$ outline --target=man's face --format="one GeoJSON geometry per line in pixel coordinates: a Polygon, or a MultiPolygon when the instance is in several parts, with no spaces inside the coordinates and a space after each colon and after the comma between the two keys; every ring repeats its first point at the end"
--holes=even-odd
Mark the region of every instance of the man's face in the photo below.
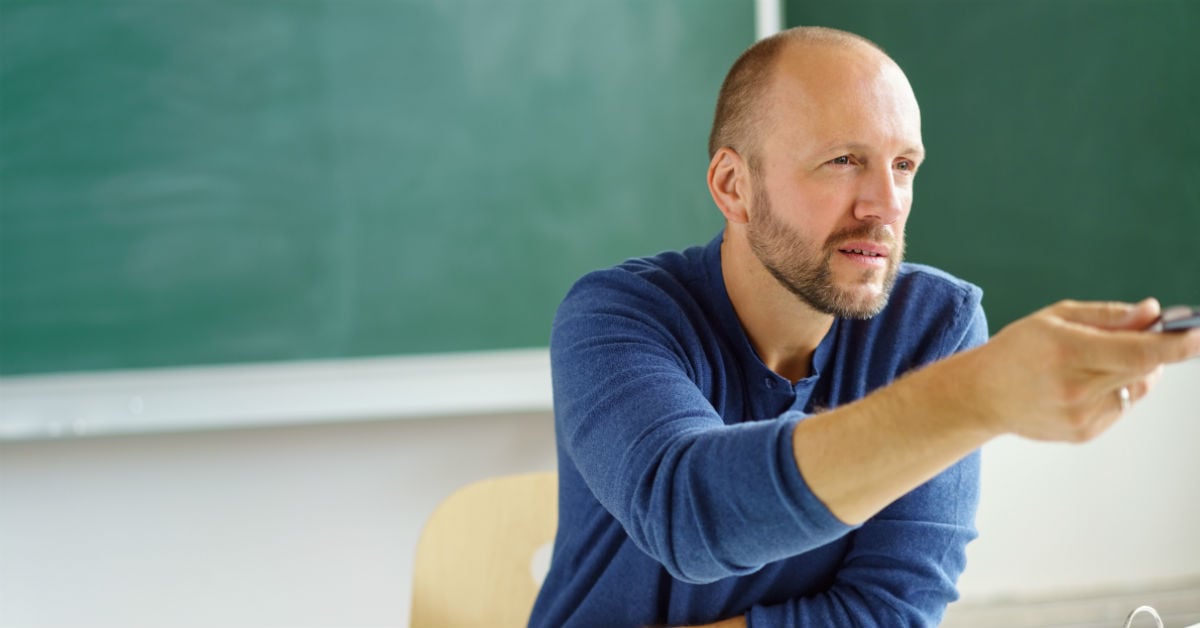
{"type": "Polygon", "coordinates": [[[797,228],[792,228],[774,213],[761,181],[756,177],[755,205],[748,230],[750,245],[764,267],[786,288],[817,311],[843,318],[864,319],[879,313],[885,306],[903,257],[904,242],[902,233],[897,237],[881,225],[865,223],[857,227],[844,227],[820,241],[797,228]],[[867,242],[888,248],[888,257],[865,260],[856,278],[850,273],[850,281],[835,280],[833,266],[835,256],[846,254],[845,250],[859,242],[867,242]]]}
{"type": "Polygon", "coordinates": [[[759,130],[758,154],[752,178],[753,199],[747,233],[750,246],[764,267],[786,288],[819,312],[847,318],[867,318],[878,313],[885,305],[903,257],[905,225],[912,200],[912,179],[923,157],[919,111],[903,74],[879,54],[819,51],[800,55],[783,53],[775,83],[769,91],[767,120],[759,130]]]}

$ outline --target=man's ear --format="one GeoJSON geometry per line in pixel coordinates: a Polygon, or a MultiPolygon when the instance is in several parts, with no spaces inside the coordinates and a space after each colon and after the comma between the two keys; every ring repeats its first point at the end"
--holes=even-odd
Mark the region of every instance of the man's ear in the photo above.
{"type": "Polygon", "coordinates": [[[749,222],[749,210],[752,204],[752,194],[751,175],[748,164],[736,151],[728,147],[723,147],[717,151],[711,159],[707,174],[707,182],[712,198],[729,223],[742,224],[749,222]]]}

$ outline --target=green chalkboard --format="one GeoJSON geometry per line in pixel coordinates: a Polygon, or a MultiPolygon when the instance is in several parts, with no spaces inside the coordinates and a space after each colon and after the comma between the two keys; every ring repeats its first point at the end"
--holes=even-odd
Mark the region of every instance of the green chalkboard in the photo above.
{"type": "Polygon", "coordinates": [[[708,240],[721,226],[704,184],[706,136],[716,91],[732,58],[753,41],[753,4],[720,0],[631,0],[598,2],[445,0],[172,0],[0,0],[0,375],[495,349],[546,345],[553,308],[581,273],[632,256],[708,240]]]}
{"type": "Polygon", "coordinates": [[[919,0],[907,2],[852,0],[844,2],[787,2],[788,24],[826,25],[858,32],[881,44],[905,69],[922,106],[924,139],[929,155],[917,183],[913,212],[908,225],[908,259],[934,264],[982,285],[992,331],[1015,318],[1062,298],[1136,300],[1149,295],[1171,302],[1200,303],[1200,121],[1200,3],[1193,0],[919,0]]]}
{"type": "MultiPolygon", "coordinates": [[[[545,345],[553,307],[578,274],[626,258],[707,240],[720,225],[703,184],[704,144],[716,90],[732,58],[753,40],[753,4],[720,0],[628,0],[604,3],[364,0],[171,1],[0,0],[0,375],[496,349],[545,345]]],[[[909,259],[938,265],[982,285],[993,329],[1059,298],[1200,300],[1200,25],[1200,3],[1190,0],[854,0],[835,3],[787,2],[787,22],[844,27],[877,40],[905,67],[922,103],[928,160],[923,168],[909,229],[909,259]]]]}

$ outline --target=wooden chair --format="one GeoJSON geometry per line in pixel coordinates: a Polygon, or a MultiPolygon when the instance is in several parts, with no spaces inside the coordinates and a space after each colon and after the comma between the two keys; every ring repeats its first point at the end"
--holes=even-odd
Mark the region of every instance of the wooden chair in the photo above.
{"type": "Polygon", "coordinates": [[[465,627],[514,628],[526,626],[548,559],[547,549],[554,538],[557,520],[557,475],[553,471],[487,479],[458,489],[437,507],[426,523],[417,545],[414,568],[411,628],[452,628],[465,627]],[[545,562],[534,566],[535,559],[545,562]]]}

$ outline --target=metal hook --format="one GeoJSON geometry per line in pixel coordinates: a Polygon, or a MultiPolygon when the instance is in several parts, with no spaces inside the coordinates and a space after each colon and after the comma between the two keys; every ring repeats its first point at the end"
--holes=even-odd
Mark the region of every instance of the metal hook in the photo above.
{"type": "Polygon", "coordinates": [[[1133,621],[1138,614],[1144,612],[1148,613],[1152,616],[1156,623],[1158,628],[1164,628],[1163,621],[1155,609],[1149,606],[1140,606],[1131,612],[1124,625],[1124,628],[1131,628],[1133,621]]]}

